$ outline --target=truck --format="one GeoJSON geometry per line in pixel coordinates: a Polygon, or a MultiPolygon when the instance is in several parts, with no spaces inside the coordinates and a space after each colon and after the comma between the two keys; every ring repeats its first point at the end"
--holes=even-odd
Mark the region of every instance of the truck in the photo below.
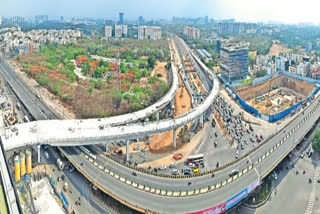
{"type": "Polygon", "coordinates": [[[63,187],[65,191],[67,191],[69,187],[67,182],[65,182],[64,187],[63,187]]]}
{"type": "Polygon", "coordinates": [[[60,159],[59,157],[56,162],[57,166],[59,170],[63,170],[64,166],[64,164],[60,159]]]}

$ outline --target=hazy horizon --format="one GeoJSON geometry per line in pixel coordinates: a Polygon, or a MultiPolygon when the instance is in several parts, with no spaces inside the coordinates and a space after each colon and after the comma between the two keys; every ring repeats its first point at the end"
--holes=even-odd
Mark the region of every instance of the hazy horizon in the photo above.
{"type": "Polygon", "coordinates": [[[253,22],[262,22],[275,21],[289,24],[304,23],[310,23],[317,24],[320,19],[320,13],[316,13],[320,4],[314,0],[306,0],[302,3],[285,0],[280,1],[276,0],[243,0],[239,1],[229,0],[93,0],[89,1],[69,0],[55,0],[54,2],[49,0],[11,0],[1,5],[0,12],[0,16],[21,16],[28,17],[45,14],[50,18],[62,16],[69,17],[85,17],[100,18],[118,20],[119,12],[125,12],[125,20],[136,20],[140,15],[147,19],[170,19],[174,16],[179,17],[188,17],[192,18],[208,16],[214,19],[227,19],[234,18],[238,21],[253,22]]]}

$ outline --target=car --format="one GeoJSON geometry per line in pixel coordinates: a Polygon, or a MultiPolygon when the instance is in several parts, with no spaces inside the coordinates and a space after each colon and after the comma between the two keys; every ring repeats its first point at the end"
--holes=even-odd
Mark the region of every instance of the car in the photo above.
{"type": "Polygon", "coordinates": [[[312,155],[313,153],[311,150],[308,155],[309,159],[312,155]]]}
{"type": "Polygon", "coordinates": [[[136,172],[132,172],[133,177],[134,176],[137,176],[136,172]]]}
{"type": "Polygon", "coordinates": [[[304,154],[303,152],[300,156],[303,160],[304,157],[304,154]]]}
{"type": "Polygon", "coordinates": [[[146,150],[147,149],[143,148],[142,147],[141,152],[146,152],[146,150]]]}
{"type": "Polygon", "coordinates": [[[173,169],[172,171],[172,175],[178,175],[179,173],[180,172],[176,169],[173,169]]]}
{"type": "Polygon", "coordinates": [[[170,168],[175,168],[176,167],[176,163],[170,163],[170,167],[169,165],[170,168]]]}
{"type": "Polygon", "coordinates": [[[241,148],[243,151],[244,147],[243,143],[241,143],[241,144],[241,148]]]}
{"type": "Polygon", "coordinates": [[[140,156],[142,158],[146,158],[146,157],[145,153],[141,153],[140,156]]]}
{"type": "Polygon", "coordinates": [[[75,167],[73,166],[71,166],[69,172],[72,173],[75,169],[75,167]]]}
{"type": "Polygon", "coordinates": [[[61,175],[61,178],[64,182],[65,180],[65,175],[61,175]]]}
{"type": "Polygon", "coordinates": [[[46,152],[44,152],[44,156],[48,159],[49,159],[49,154],[46,152]]]}
{"type": "Polygon", "coordinates": [[[184,175],[190,175],[191,174],[191,170],[189,169],[184,169],[184,175]]]}
{"type": "Polygon", "coordinates": [[[135,145],[137,146],[134,146],[133,150],[136,151],[140,149],[139,145],[135,145]]]}
{"type": "Polygon", "coordinates": [[[229,175],[231,177],[237,174],[238,174],[238,169],[235,169],[231,171],[229,175]]]}
{"type": "Polygon", "coordinates": [[[239,156],[239,151],[237,149],[235,157],[237,160],[239,156]]]}
{"type": "Polygon", "coordinates": [[[255,140],[252,136],[250,139],[252,143],[255,143],[255,140]]]}
{"type": "Polygon", "coordinates": [[[318,182],[319,184],[320,182],[320,177],[319,175],[318,182]]]}
{"type": "Polygon", "coordinates": [[[273,171],[274,177],[276,181],[277,179],[277,175],[275,171],[273,171]]]}
{"type": "Polygon", "coordinates": [[[160,170],[166,170],[167,168],[167,166],[165,165],[161,165],[159,169],[160,170]]]}
{"type": "Polygon", "coordinates": [[[248,145],[249,144],[248,139],[247,141],[245,138],[244,143],[248,145]]]}
{"type": "Polygon", "coordinates": [[[214,147],[217,147],[217,141],[214,142],[214,147]]]}

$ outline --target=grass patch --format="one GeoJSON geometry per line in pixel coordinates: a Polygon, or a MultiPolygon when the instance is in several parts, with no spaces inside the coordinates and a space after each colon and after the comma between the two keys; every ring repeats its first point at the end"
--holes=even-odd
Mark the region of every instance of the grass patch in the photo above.
{"type": "Polygon", "coordinates": [[[8,210],[6,202],[3,188],[1,184],[0,185],[0,213],[3,214],[8,214],[8,210]]]}
{"type": "Polygon", "coordinates": [[[252,205],[256,205],[260,203],[261,203],[266,200],[271,191],[272,185],[272,177],[270,176],[268,176],[258,188],[254,191],[252,195],[249,196],[246,202],[246,203],[252,205]]]}

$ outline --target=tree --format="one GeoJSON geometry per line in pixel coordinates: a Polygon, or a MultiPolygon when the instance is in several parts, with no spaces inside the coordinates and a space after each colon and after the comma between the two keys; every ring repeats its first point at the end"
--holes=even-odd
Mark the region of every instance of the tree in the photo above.
{"type": "Polygon", "coordinates": [[[251,66],[251,67],[255,64],[255,60],[254,56],[250,55],[249,56],[249,66],[251,66]]]}
{"type": "Polygon", "coordinates": [[[316,130],[318,131],[315,131],[315,133],[312,139],[312,149],[317,152],[320,153],[320,130],[316,130]]]}
{"type": "Polygon", "coordinates": [[[152,68],[153,70],[156,60],[155,56],[152,56],[148,58],[148,64],[149,68],[152,68]]]}
{"type": "Polygon", "coordinates": [[[258,72],[257,70],[256,77],[262,77],[267,75],[267,71],[265,70],[259,70],[258,72]]]}

